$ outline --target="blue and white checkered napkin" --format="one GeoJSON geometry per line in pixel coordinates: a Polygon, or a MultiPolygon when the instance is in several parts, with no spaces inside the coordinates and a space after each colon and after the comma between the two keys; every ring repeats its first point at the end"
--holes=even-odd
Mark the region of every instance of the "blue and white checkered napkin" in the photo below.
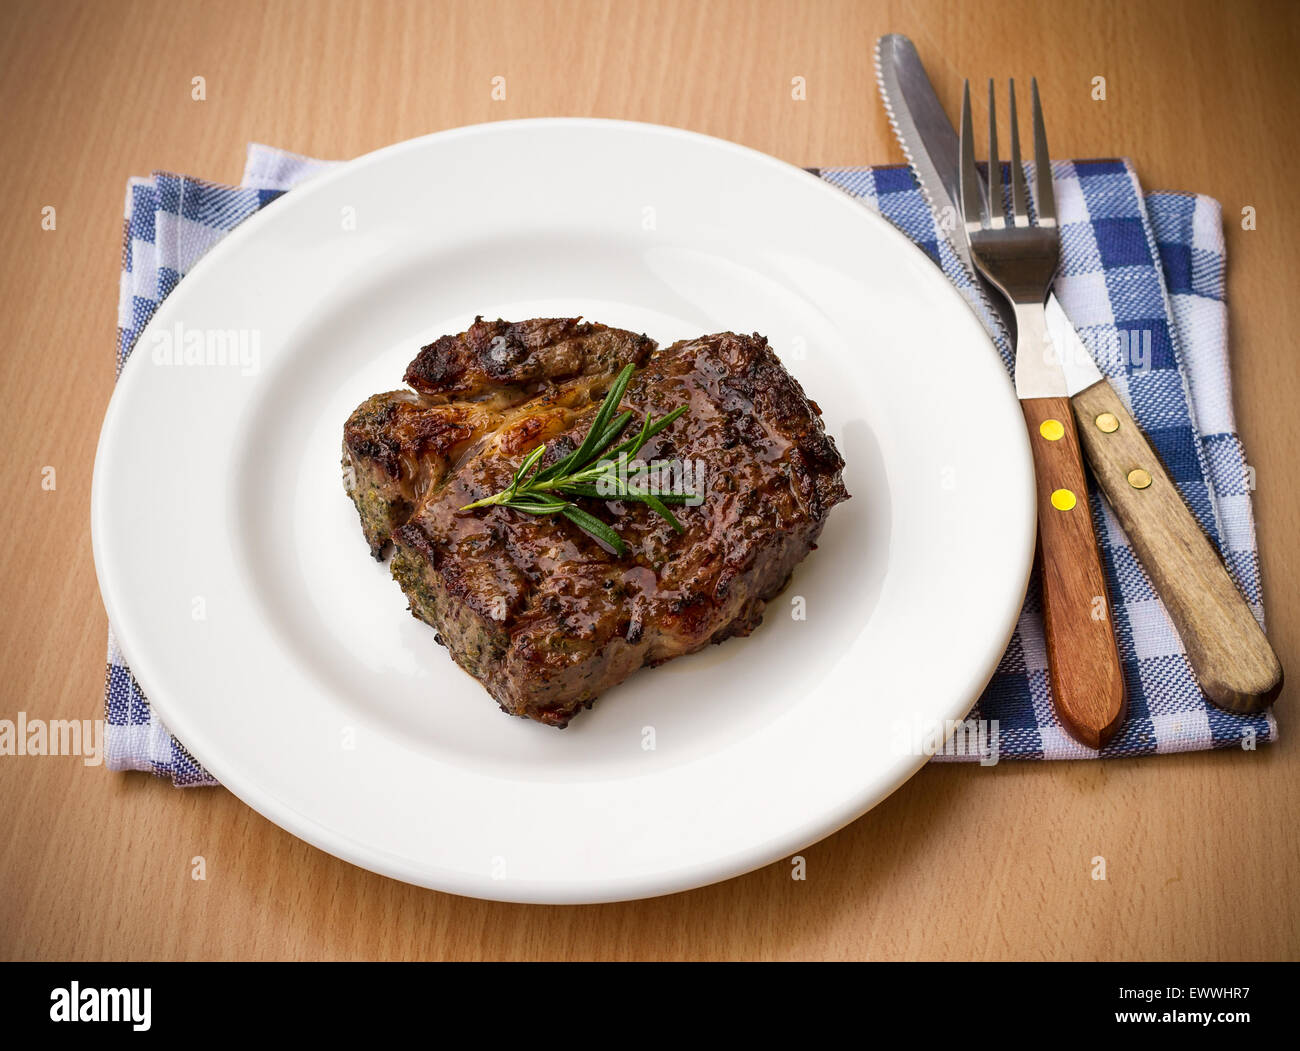
{"type": "MultiPolygon", "coordinates": [[[[1126,160],[1054,162],[1054,177],[1062,234],[1062,269],[1055,288],[1061,304],[1159,454],[1204,529],[1223,553],[1230,572],[1262,621],[1262,597],[1246,463],[1233,419],[1227,354],[1222,219],[1218,202],[1199,195],[1142,192],[1132,167],[1126,160]]],[[[1052,709],[1036,577],[1010,645],[971,719],[998,720],[1000,758],[1051,759],[1122,756],[1216,748],[1276,740],[1277,724],[1271,711],[1252,716],[1232,715],[1210,706],[1196,684],[1179,638],[1110,509],[1095,491],[1090,500],[1110,585],[1114,621],[1129,692],[1129,718],[1117,738],[1098,754],[1065,733],[1052,709]]],[[[163,173],[130,181],[127,194],[118,347],[119,370],[156,306],[202,255],[243,219],[331,164],[253,144],[240,188],[163,173]]],[[[107,761],[111,770],[139,769],[170,777],[177,786],[216,783],[154,716],[110,633],[105,701],[107,761]]],[[[978,296],[907,168],[822,168],[819,175],[885,217],[927,252],[973,305],[978,296]]],[[[1012,359],[1007,334],[986,310],[977,308],[1009,369],[1012,359]]],[[[952,743],[939,760],[977,759],[976,755],[955,755],[952,743]]]]}

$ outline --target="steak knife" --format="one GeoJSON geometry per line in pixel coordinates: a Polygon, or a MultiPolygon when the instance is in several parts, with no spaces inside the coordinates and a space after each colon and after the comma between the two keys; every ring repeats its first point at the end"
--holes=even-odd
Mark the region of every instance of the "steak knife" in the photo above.
{"type": "MultiPolygon", "coordinates": [[[[1281,665],[1256,619],[1148,441],[1098,368],[1053,294],[1047,300],[1048,328],[1064,369],[1078,434],[1093,472],[1183,640],[1190,665],[1207,697],[1220,708],[1243,713],[1259,712],[1277,697],[1284,681],[1281,665]]],[[[877,40],[875,58],[878,83],[891,125],[934,213],[960,215],[958,136],[934,91],[910,39],[892,33],[877,40]]],[[[977,277],[961,223],[955,222],[948,241],[972,277],[977,277]]],[[[981,291],[997,311],[1000,298],[981,286],[981,291]]]]}

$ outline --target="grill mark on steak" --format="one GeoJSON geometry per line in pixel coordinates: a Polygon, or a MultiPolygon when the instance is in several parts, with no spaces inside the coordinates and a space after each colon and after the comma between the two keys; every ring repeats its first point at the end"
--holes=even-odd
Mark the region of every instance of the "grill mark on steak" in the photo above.
{"type": "Polygon", "coordinates": [[[755,629],[769,600],[785,587],[797,563],[814,547],[831,507],[848,498],[841,479],[843,461],[820,421],[820,412],[761,337],[720,332],[649,353],[645,337],[563,318],[514,323],[477,321],[466,334],[441,339],[421,350],[406,377],[423,392],[375,396],[356,411],[345,430],[345,455],[387,480],[383,493],[398,496],[368,522],[362,488],[351,486],[373,552],[377,538],[394,540],[393,574],[408,596],[412,613],[432,625],[456,662],[481,681],[505,712],[561,727],[580,709],[643,665],[651,666],[755,629]],[[704,461],[703,503],[678,511],[684,535],[642,504],[630,501],[579,501],[621,534],[629,553],[621,559],[567,522],[493,506],[466,512],[459,508],[505,487],[525,451],[547,440],[547,463],[582,441],[612,376],[626,359],[641,363],[620,404],[638,420],[686,404],[689,412],[649,442],[637,458],[704,461]],[[499,336],[508,350],[484,365],[482,349],[499,336]],[[387,469],[398,463],[397,485],[387,469]]]}

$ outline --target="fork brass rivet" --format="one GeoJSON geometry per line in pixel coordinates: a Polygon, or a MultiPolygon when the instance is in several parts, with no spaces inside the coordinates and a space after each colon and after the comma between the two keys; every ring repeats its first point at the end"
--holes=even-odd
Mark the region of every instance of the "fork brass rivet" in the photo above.
{"type": "Polygon", "coordinates": [[[1112,413],[1107,412],[1101,414],[1096,417],[1095,422],[1096,426],[1104,433],[1112,433],[1118,430],[1120,424],[1118,418],[1112,413]]]}
{"type": "Polygon", "coordinates": [[[1128,473],[1127,479],[1129,483],[1133,488],[1141,490],[1149,487],[1152,483],[1152,477],[1145,469],[1137,468],[1128,473]]]}
{"type": "Polygon", "coordinates": [[[1073,509],[1076,505],[1077,500],[1075,494],[1069,489],[1065,488],[1061,488],[1053,491],[1051,495],[1051,503],[1056,510],[1067,511],[1073,509]]]}
{"type": "Polygon", "coordinates": [[[1046,419],[1040,425],[1039,430],[1042,437],[1049,441],[1058,441],[1064,434],[1064,426],[1059,420],[1053,419],[1046,419]]]}

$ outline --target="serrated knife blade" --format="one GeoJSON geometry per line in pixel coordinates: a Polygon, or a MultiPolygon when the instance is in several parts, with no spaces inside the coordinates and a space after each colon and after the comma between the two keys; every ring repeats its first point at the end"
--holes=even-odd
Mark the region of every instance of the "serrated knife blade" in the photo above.
{"type": "Polygon", "coordinates": [[[943,233],[982,296],[985,306],[1000,318],[1014,345],[1016,329],[1014,311],[1002,296],[974,266],[960,218],[959,140],[910,39],[900,34],[888,34],[877,40],[874,56],[877,85],[894,134],[943,233]]]}
{"type": "MultiPolygon", "coordinates": [[[[877,81],[886,112],[904,155],[917,177],[926,200],[936,215],[949,208],[957,221],[954,227],[960,226],[959,147],[958,139],[910,39],[898,34],[888,34],[877,40],[874,57],[877,81]]],[[[974,270],[965,237],[953,237],[953,247],[968,269],[974,270]]]]}

